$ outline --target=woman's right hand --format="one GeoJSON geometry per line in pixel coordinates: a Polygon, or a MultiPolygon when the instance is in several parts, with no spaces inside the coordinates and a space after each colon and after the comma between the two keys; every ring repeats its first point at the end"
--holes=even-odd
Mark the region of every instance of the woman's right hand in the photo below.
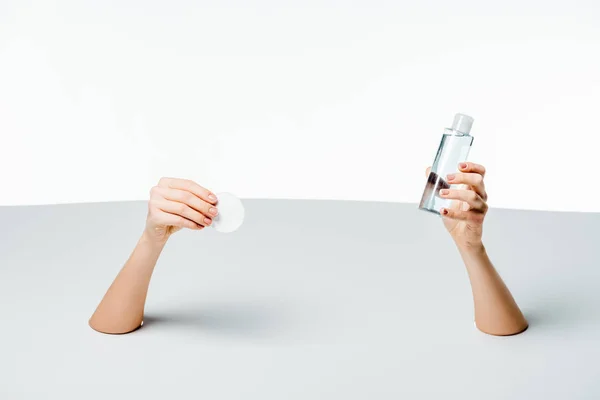
{"type": "Polygon", "coordinates": [[[161,178],[156,186],[151,189],[145,232],[146,237],[152,240],[164,243],[174,233],[183,228],[199,230],[211,225],[213,219],[218,213],[216,195],[205,188],[190,180],[171,178],[161,178]]]}

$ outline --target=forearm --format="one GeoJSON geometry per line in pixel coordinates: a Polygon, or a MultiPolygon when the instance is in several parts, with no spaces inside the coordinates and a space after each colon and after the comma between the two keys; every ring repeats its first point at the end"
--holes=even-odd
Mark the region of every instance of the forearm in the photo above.
{"type": "Polygon", "coordinates": [[[478,246],[458,247],[468,272],[473,294],[476,327],[486,333],[494,335],[512,335],[520,333],[527,329],[528,324],[512,295],[488,257],[484,244],[478,246]]]}
{"type": "Polygon", "coordinates": [[[130,257],[117,276],[89,321],[90,326],[95,330],[105,333],[128,333],[138,328],[142,323],[147,292],[152,274],[157,261],[165,244],[148,239],[146,235],[142,235],[130,257]]]}

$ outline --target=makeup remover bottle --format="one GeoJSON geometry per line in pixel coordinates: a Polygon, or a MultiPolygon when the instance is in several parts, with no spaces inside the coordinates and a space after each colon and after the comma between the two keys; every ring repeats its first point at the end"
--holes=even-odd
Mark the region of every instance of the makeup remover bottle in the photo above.
{"type": "Polygon", "coordinates": [[[445,189],[452,189],[460,185],[449,185],[446,181],[447,174],[457,173],[459,163],[466,161],[474,138],[470,134],[471,128],[474,121],[472,117],[462,114],[456,114],[451,128],[446,128],[443,135],[429,175],[419,207],[419,209],[431,212],[440,215],[441,208],[449,208],[454,200],[441,198],[440,195],[440,190],[445,189]]]}

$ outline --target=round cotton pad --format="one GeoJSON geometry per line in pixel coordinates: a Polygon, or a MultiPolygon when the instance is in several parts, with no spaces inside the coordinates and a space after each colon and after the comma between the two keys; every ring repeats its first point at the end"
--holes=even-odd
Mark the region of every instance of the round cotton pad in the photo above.
{"type": "Polygon", "coordinates": [[[228,193],[216,193],[217,201],[218,215],[213,220],[212,227],[219,232],[228,233],[236,231],[243,223],[245,214],[245,210],[241,201],[235,195],[228,193]]]}

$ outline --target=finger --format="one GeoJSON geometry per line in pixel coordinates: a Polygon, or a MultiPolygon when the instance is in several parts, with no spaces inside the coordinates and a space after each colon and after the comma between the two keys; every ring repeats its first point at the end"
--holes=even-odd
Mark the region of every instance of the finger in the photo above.
{"type": "Polygon", "coordinates": [[[472,210],[483,212],[487,211],[487,204],[483,200],[475,191],[471,190],[461,190],[443,189],[440,191],[440,195],[442,198],[451,199],[462,201],[468,204],[472,210]]]}
{"type": "Polygon", "coordinates": [[[429,176],[431,171],[431,167],[427,167],[426,170],[425,174],[427,178],[429,176]]]}
{"type": "Polygon", "coordinates": [[[485,175],[486,171],[485,167],[479,164],[474,163],[470,162],[461,162],[463,163],[459,163],[459,170],[462,172],[471,173],[475,173],[480,174],[483,178],[485,175]]]}
{"type": "Polygon", "coordinates": [[[209,218],[214,218],[218,213],[218,208],[212,204],[205,201],[193,194],[185,190],[173,189],[157,187],[156,193],[164,199],[185,204],[209,218]]]}
{"type": "Polygon", "coordinates": [[[167,188],[183,190],[187,191],[193,194],[207,202],[211,203],[213,205],[217,203],[217,199],[216,195],[207,189],[190,180],[184,179],[170,178],[166,177],[160,179],[158,186],[167,188]]]}
{"type": "Polygon", "coordinates": [[[199,230],[204,229],[204,226],[196,223],[190,220],[178,215],[172,214],[159,210],[155,218],[157,223],[168,226],[173,226],[181,228],[186,228],[190,229],[199,230]]]}
{"type": "Polygon", "coordinates": [[[441,208],[440,213],[443,217],[452,219],[457,220],[468,220],[469,218],[469,213],[470,212],[457,209],[441,208]]]}
{"type": "Polygon", "coordinates": [[[464,184],[470,186],[483,200],[487,200],[487,194],[486,194],[483,176],[477,173],[457,173],[455,174],[449,174],[447,177],[447,182],[451,184],[464,184]]]}
{"type": "Polygon", "coordinates": [[[183,203],[165,200],[156,202],[156,207],[161,210],[167,213],[179,216],[194,222],[199,225],[205,226],[209,226],[212,222],[212,220],[194,209],[183,203]]]}
{"type": "Polygon", "coordinates": [[[486,215],[483,213],[474,212],[455,209],[442,208],[440,211],[441,217],[461,221],[469,221],[476,224],[482,224],[486,215]]]}

